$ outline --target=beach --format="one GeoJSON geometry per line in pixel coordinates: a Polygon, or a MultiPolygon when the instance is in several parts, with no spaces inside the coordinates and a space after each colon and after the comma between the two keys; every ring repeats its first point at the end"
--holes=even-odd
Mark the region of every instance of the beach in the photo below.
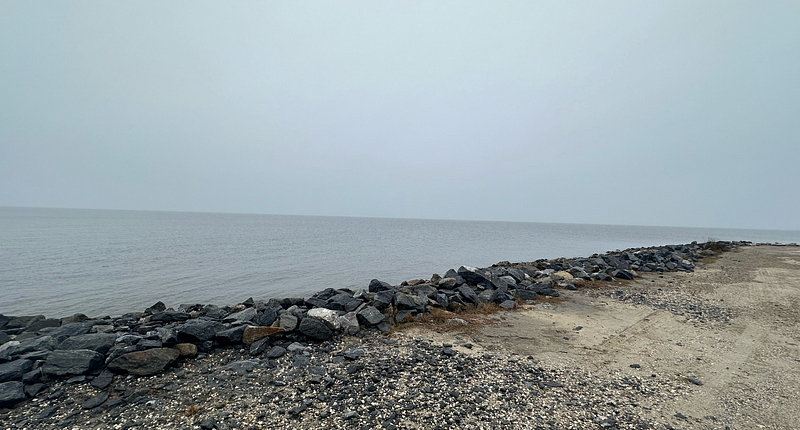
{"type": "Polygon", "coordinates": [[[793,428],[800,413],[795,401],[800,389],[800,339],[796,332],[800,302],[800,250],[796,246],[744,246],[696,261],[692,271],[638,272],[634,280],[556,282],[557,296],[543,296],[533,300],[518,300],[513,310],[466,316],[460,324],[457,312],[448,319],[421,317],[394,324],[387,332],[372,327],[315,341],[292,335],[271,339],[269,347],[253,355],[253,344],[218,345],[194,358],[179,358],[153,374],[139,377],[131,372],[92,372],[50,382],[29,399],[0,414],[3,429],[90,428],[105,429],[186,428],[521,428],[566,429],[597,428],[665,429],[672,428],[793,428]]]}

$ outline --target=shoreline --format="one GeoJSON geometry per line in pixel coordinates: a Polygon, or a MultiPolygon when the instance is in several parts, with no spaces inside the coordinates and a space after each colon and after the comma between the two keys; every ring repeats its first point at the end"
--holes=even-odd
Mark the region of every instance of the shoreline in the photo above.
{"type": "MultiPolygon", "coordinates": [[[[6,407],[21,403],[6,414],[12,415],[29,405],[64,402],[60,390],[76,388],[83,393],[100,392],[81,403],[73,417],[112,416],[120,405],[131,405],[148,396],[119,389],[119,383],[131,381],[129,374],[137,381],[166,377],[218,358],[240,364],[223,369],[230,362],[222,363],[212,373],[231,371],[246,378],[254,369],[275,370],[282,363],[304,375],[313,368],[310,385],[331,386],[344,384],[324,365],[344,365],[347,376],[364,372],[363,357],[381,353],[382,348],[397,349],[397,340],[379,334],[393,330],[389,322],[400,324],[424,319],[430,309],[453,312],[451,324],[462,325],[457,313],[489,302],[500,308],[536,306],[543,296],[556,297],[565,292],[588,289],[581,285],[584,281],[591,284],[616,279],[634,278],[636,274],[677,272],[690,273],[699,261],[750,243],[723,242],[704,248],[702,244],[694,244],[634,249],[577,259],[558,259],[512,264],[505,261],[484,269],[462,267],[430,280],[413,280],[394,286],[375,280],[362,291],[325,290],[309,298],[246,302],[233,307],[193,305],[180,310],[168,310],[163,304],[108,320],[59,321],[58,328],[53,320],[31,318],[26,328],[11,328],[22,341],[9,339],[0,353],[0,369],[18,367],[0,375],[12,375],[1,384],[16,390],[16,397],[4,401],[6,407]],[[593,266],[605,270],[586,271],[593,266]]],[[[422,356],[423,360],[409,359],[437,368],[454,361],[457,373],[476,366],[492,374],[492,358],[470,358],[462,346],[446,343],[436,346],[413,340],[400,344],[422,356]]],[[[285,419],[298,419],[318,399],[306,404],[307,398],[281,414],[285,419]]],[[[544,379],[526,389],[546,391],[553,379],[544,379]]],[[[342,419],[349,413],[344,409],[339,417],[346,429],[361,413],[342,419]]],[[[56,410],[36,420],[37,425],[52,421],[56,410]]],[[[292,384],[276,384],[274,377],[267,386],[282,388],[292,384]]],[[[470,428],[454,421],[440,424],[470,428]]],[[[132,428],[119,423],[104,428],[132,428]]],[[[219,426],[203,427],[199,420],[194,428],[223,428],[219,426]]]]}

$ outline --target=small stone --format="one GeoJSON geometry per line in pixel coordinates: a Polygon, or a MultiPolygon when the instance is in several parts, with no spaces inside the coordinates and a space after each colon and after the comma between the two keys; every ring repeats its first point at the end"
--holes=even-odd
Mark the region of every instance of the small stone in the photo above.
{"type": "Polygon", "coordinates": [[[702,386],[703,384],[704,383],[697,378],[698,377],[692,376],[688,376],[687,379],[689,382],[693,384],[698,386],[702,386]]]}
{"type": "Polygon", "coordinates": [[[92,409],[104,403],[109,397],[109,392],[104,392],[102,393],[90,398],[81,404],[82,409],[92,409]]]}

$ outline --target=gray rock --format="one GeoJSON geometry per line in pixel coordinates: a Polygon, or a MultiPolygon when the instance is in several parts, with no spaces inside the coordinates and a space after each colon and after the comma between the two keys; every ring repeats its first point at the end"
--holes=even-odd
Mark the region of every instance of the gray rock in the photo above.
{"type": "Polygon", "coordinates": [[[148,308],[144,310],[145,315],[150,315],[165,311],[166,310],[166,306],[163,302],[159,301],[155,303],[155,304],[148,308]]]}
{"type": "Polygon", "coordinates": [[[282,356],[286,353],[286,349],[282,347],[278,346],[274,346],[266,352],[266,356],[269,358],[278,358],[282,356]]]}
{"type": "Polygon", "coordinates": [[[22,382],[25,384],[32,384],[40,381],[42,375],[41,368],[37,368],[26,373],[22,375],[22,382]]]}
{"type": "Polygon", "coordinates": [[[178,311],[170,310],[156,313],[151,316],[151,321],[156,321],[168,323],[171,322],[177,322],[189,320],[192,316],[188,313],[178,311]]]}
{"type": "Polygon", "coordinates": [[[451,289],[455,288],[456,284],[456,279],[447,277],[448,278],[444,278],[440,279],[438,285],[437,283],[438,288],[443,289],[451,289]]]}
{"type": "Polygon", "coordinates": [[[9,335],[2,331],[0,331],[0,345],[10,341],[11,339],[9,335]]]}
{"type": "Polygon", "coordinates": [[[418,296],[412,296],[407,294],[401,293],[397,293],[395,296],[395,304],[399,310],[414,310],[421,313],[425,311],[425,308],[427,303],[427,299],[424,299],[418,296]]]}
{"type": "Polygon", "coordinates": [[[343,333],[350,335],[356,334],[360,329],[356,312],[349,312],[344,315],[337,318],[337,323],[343,333]]]}
{"type": "Polygon", "coordinates": [[[523,300],[535,300],[537,295],[536,292],[528,290],[522,289],[517,289],[516,292],[516,296],[523,300]]]}
{"type": "Polygon", "coordinates": [[[269,345],[270,339],[268,336],[254,342],[250,345],[249,352],[253,356],[262,354],[266,349],[269,345]]]}
{"type": "MultiPolygon", "coordinates": [[[[239,326],[217,332],[215,336],[215,340],[221,343],[226,344],[234,344],[242,342],[243,334],[248,325],[241,325],[239,326]]],[[[253,308],[247,308],[254,311],[253,308]]]]}
{"type": "Polygon", "coordinates": [[[43,319],[41,320],[37,320],[31,323],[25,330],[31,332],[37,332],[45,328],[59,327],[61,324],[61,319],[43,319]]]}
{"type": "Polygon", "coordinates": [[[457,271],[458,275],[465,280],[466,284],[473,285],[481,284],[490,285],[490,277],[487,275],[480,269],[475,268],[467,266],[461,266],[457,271]]]}
{"type": "Polygon", "coordinates": [[[115,334],[105,333],[89,333],[91,334],[86,334],[70,337],[61,342],[56,349],[61,350],[92,350],[105,355],[115,343],[117,337],[115,334]]]}
{"type": "Polygon", "coordinates": [[[11,350],[10,351],[11,355],[20,355],[35,351],[52,350],[56,348],[57,344],[56,340],[50,336],[43,336],[23,341],[11,350]]]}
{"type": "Polygon", "coordinates": [[[224,325],[216,321],[201,319],[192,319],[177,328],[179,336],[191,342],[202,342],[212,340],[216,334],[216,333],[224,329],[224,325]]]}
{"type": "Polygon", "coordinates": [[[92,409],[102,404],[109,399],[109,392],[103,392],[84,401],[80,406],[84,409],[92,409]]]}
{"type": "Polygon", "coordinates": [[[157,374],[164,370],[166,366],[174,362],[179,357],[179,352],[171,348],[156,348],[122,355],[109,362],[107,367],[109,370],[120,373],[125,372],[141,376],[149,376],[157,374]]]}
{"type": "Polygon", "coordinates": [[[333,332],[322,322],[314,318],[309,317],[302,320],[299,327],[299,331],[309,337],[318,340],[330,340],[333,336],[333,332]]]}
{"type": "Polygon", "coordinates": [[[223,319],[223,322],[249,322],[255,318],[257,314],[257,312],[255,308],[250,307],[238,312],[229,315],[223,319]]]}
{"type": "Polygon", "coordinates": [[[96,351],[88,350],[57,350],[52,352],[43,365],[42,370],[45,375],[53,377],[80,375],[87,373],[100,367],[104,361],[104,356],[96,351]]]}
{"type": "Polygon", "coordinates": [[[391,285],[385,282],[377,280],[378,279],[374,279],[370,281],[368,289],[369,292],[377,292],[387,290],[391,290],[393,289],[391,285]]]}
{"type": "Polygon", "coordinates": [[[33,362],[25,359],[16,360],[4,363],[0,363],[0,383],[11,381],[20,381],[25,373],[29,372],[33,367],[33,362]]]}
{"type": "Polygon", "coordinates": [[[455,290],[458,291],[465,301],[476,305],[480,303],[478,296],[473,289],[466,285],[462,285],[455,290]]]}
{"type": "Polygon", "coordinates": [[[296,316],[286,313],[281,315],[280,314],[279,326],[286,331],[293,331],[297,326],[298,320],[296,316]]]}
{"type": "Polygon", "coordinates": [[[0,383],[0,407],[9,407],[25,400],[26,396],[23,390],[24,385],[18,381],[11,381],[9,382],[0,383]]]}
{"type": "Polygon", "coordinates": [[[383,321],[385,317],[376,307],[368,306],[361,310],[357,315],[358,320],[361,324],[370,326],[378,324],[383,321]]]}
{"type": "Polygon", "coordinates": [[[385,309],[392,304],[395,296],[395,292],[393,288],[388,290],[383,290],[378,292],[373,300],[373,305],[376,309],[381,310],[385,309]]]}
{"type": "Polygon", "coordinates": [[[44,315],[37,315],[35,316],[27,316],[9,317],[9,320],[7,321],[5,329],[26,328],[36,321],[44,320],[46,319],[44,315]]]}
{"type": "Polygon", "coordinates": [[[113,380],[114,373],[107,369],[105,369],[91,381],[91,385],[99,389],[104,389],[108,387],[113,380]]]}
{"type": "Polygon", "coordinates": [[[59,343],[68,337],[89,333],[94,324],[92,321],[82,321],[78,322],[75,322],[64,324],[58,328],[48,333],[48,335],[54,338],[59,343]]]}
{"type": "Polygon", "coordinates": [[[262,311],[258,312],[257,316],[252,320],[253,323],[260,326],[271,326],[277,319],[278,315],[276,309],[272,308],[267,308],[262,311]]]}
{"type": "Polygon", "coordinates": [[[158,328],[157,331],[159,338],[161,342],[164,346],[172,346],[180,343],[179,339],[178,332],[172,328],[168,328],[158,328]]]}

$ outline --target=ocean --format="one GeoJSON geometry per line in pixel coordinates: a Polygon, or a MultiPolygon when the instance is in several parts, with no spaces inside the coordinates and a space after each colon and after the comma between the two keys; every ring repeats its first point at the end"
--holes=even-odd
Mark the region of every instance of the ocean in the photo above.
{"type": "Polygon", "coordinates": [[[785,243],[800,242],[800,231],[790,231],[502,222],[236,214],[30,208],[0,207],[0,313],[7,315],[39,315],[62,317],[79,312],[94,317],[140,311],[160,300],[171,308],[186,303],[236,304],[248,298],[303,297],[329,287],[365,288],[373,277],[396,285],[404,280],[429,277],[463,265],[485,267],[500,261],[531,261],[542,258],[577,257],[632,247],[677,244],[711,239],[785,243]]]}

